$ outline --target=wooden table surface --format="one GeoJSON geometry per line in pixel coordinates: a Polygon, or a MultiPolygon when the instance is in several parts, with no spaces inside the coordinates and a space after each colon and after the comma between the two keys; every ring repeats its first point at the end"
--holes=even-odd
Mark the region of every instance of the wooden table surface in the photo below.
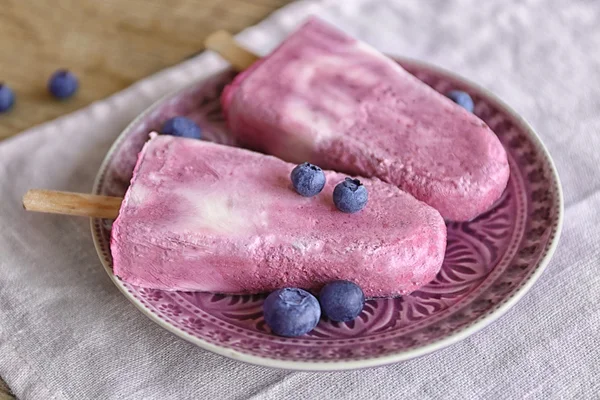
{"type": "MultiPolygon", "coordinates": [[[[17,102],[12,111],[0,115],[0,139],[7,138],[33,126],[76,110],[122,89],[143,77],[175,64],[189,56],[202,50],[204,37],[219,28],[235,32],[258,22],[276,9],[290,2],[290,0],[59,0],[50,1],[30,0],[2,0],[0,8],[0,81],[9,85],[16,92],[17,102]],[[60,67],[72,70],[80,79],[80,90],[74,98],[63,102],[54,100],[47,94],[46,83],[49,76],[60,67]]],[[[13,397],[0,381],[0,400],[13,397]]]]}

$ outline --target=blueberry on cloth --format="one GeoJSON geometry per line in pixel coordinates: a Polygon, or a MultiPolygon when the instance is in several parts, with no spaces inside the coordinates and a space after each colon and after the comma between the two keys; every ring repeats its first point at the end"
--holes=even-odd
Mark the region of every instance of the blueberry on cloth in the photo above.
{"type": "Polygon", "coordinates": [[[11,88],[4,83],[0,82],[0,113],[3,113],[9,111],[15,103],[15,97],[14,93],[11,88]]]}
{"type": "Polygon", "coordinates": [[[319,299],[322,311],[330,320],[342,322],[346,321],[350,321],[356,318],[361,312],[364,306],[365,301],[365,297],[361,288],[353,282],[342,280],[337,280],[329,283],[323,287],[319,295],[319,299]]]}
{"type": "Polygon", "coordinates": [[[181,137],[199,139],[201,138],[201,129],[195,122],[188,118],[180,116],[178,116],[170,119],[165,122],[162,127],[161,133],[164,134],[176,136],[181,137]]]}
{"type": "Polygon", "coordinates": [[[58,70],[51,76],[48,82],[48,89],[51,94],[55,97],[59,99],[65,99],[70,97],[77,91],[79,84],[77,79],[74,74],[67,70],[58,70]]]}
{"type": "Polygon", "coordinates": [[[463,108],[472,113],[474,109],[474,104],[472,99],[470,95],[463,91],[457,90],[453,90],[447,93],[447,97],[463,108]]]}
{"type": "Polygon", "coordinates": [[[325,175],[321,168],[315,165],[306,162],[296,166],[292,171],[290,176],[292,184],[298,194],[307,197],[311,197],[316,195],[322,191],[326,181],[325,175]]]}
{"type": "Polygon", "coordinates": [[[335,187],[333,194],[333,202],[340,211],[347,213],[354,213],[363,209],[368,201],[368,193],[366,187],[357,179],[347,178],[335,187]]]}
{"type": "Polygon", "coordinates": [[[283,288],[271,293],[266,299],[263,305],[263,309],[265,321],[274,333],[281,336],[294,337],[303,335],[314,329],[320,319],[321,311],[318,300],[311,294],[303,289],[293,288],[283,288]]]}

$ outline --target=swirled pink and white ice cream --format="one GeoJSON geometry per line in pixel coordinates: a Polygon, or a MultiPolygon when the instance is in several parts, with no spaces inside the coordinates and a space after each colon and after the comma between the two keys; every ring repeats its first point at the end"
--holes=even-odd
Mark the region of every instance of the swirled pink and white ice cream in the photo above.
{"type": "Polygon", "coordinates": [[[441,267],[446,245],[446,229],[443,219],[436,210],[394,186],[373,178],[362,181],[369,191],[369,204],[355,215],[338,212],[332,201],[333,189],[346,175],[325,171],[327,184],[320,194],[309,198],[298,195],[291,186],[290,173],[294,166],[279,159],[246,150],[190,139],[154,135],[141,151],[130,186],[112,230],[111,247],[115,274],[125,281],[138,286],[168,290],[199,291],[226,293],[250,293],[267,292],[284,287],[315,289],[330,281],[340,279],[350,280],[361,286],[367,296],[394,296],[408,293],[432,280],[441,267]]]}
{"type": "Polygon", "coordinates": [[[285,40],[275,51],[240,74],[223,92],[222,103],[230,129],[244,145],[293,162],[308,161],[325,168],[368,177],[376,177],[394,184],[435,208],[448,220],[470,220],[486,210],[498,199],[507,185],[509,170],[506,153],[498,139],[485,123],[417,79],[391,60],[367,45],[352,38],[317,19],[313,18],[285,40]]]}

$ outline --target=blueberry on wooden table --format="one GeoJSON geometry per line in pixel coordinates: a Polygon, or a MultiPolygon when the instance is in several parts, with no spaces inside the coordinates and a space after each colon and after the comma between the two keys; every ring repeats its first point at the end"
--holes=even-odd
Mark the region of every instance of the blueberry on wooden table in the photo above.
{"type": "Polygon", "coordinates": [[[55,98],[60,99],[66,99],[70,97],[75,94],[78,89],[79,85],[78,80],[74,74],[67,70],[62,69],[55,72],[50,78],[48,82],[48,90],[55,98]]]}
{"type": "Polygon", "coordinates": [[[13,106],[15,102],[15,95],[11,88],[7,85],[1,82],[0,83],[0,114],[9,111],[13,106]]]}

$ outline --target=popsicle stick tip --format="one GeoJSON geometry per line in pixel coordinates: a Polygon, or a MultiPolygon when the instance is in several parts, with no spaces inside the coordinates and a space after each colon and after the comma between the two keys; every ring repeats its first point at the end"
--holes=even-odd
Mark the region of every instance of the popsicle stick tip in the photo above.
{"type": "Polygon", "coordinates": [[[23,196],[22,201],[22,205],[25,210],[27,210],[30,203],[31,202],[31,198],[34,194],[33,190],[28,190],[23,196]]]}
{"type": "Polygon", "coordinates": [[[232,34],[223,30],[219,30],[208,36],[205,40],[205,47],[210,50],[214,51],[220,55],[232,65],[236,70],[241,71],[247,68],[260,58],[253,53],[242,47],[236,42],[232,34]]]}
{"type": "Polygon", "coordinates": [[[46,190],[38,189],[29,189],[24,195],[22,199],[22,205],[25,210],[31,211],[35,211],[36,206],[43,198],[47,196],[50,191],[46,190]]]}

